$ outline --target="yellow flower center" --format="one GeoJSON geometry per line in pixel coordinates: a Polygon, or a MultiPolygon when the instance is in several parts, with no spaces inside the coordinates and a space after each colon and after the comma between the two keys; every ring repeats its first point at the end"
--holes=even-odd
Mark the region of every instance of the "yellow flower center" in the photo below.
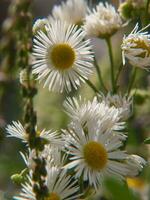
{"type": "Polygon", "coordinates": [[[136,38],[132,39],[131,38],[131,42],[135,44],[136,46],[133,48],[139,48],[144,50],[146,50],[139,55],[139,56],[143,58],[147,56],[150,56],[150,46],[148,43],[147,45],[145,41],[138,38],[134,39],[136,38]]]}
{"type": "Polygon", "coordinates": [[[144,186],[145,185],[142,179],[138,178],[127,178],[127,183],[129,187],[135,189],[133,188],[138,189],[142,189],[144,186]]]}
{"type": "Polygon", "coordinates": [[[103,169],[106,165],[108,158],[107,152],[105,148],[104,148],[102,144],[99,143],[94,141],[91,141],[89,142],[84,146],[83,151],[85,162],[94,170],[99,170],[103,169]]]}
{"type": "Polygon", "coordinates": [[[36,136],[40,137],[41,133],[42,132],[38,131],[36,132],[36,136]]]}
{"type": "Polygon", "coordinates": [[[55,45],[49,53],[50,61],[51,59],[53,66],[54,64],[54,67],[60,70],[62,70],[69,69],[73,64],[75,60],[75,52],[73,48],[69,45],[64,43],[65,44],[59,44],[55,45]]]}
{"type": "Polygon", "coordinates": [[[60,198],[56,193],[52,192],[53,193],[50,193],[48,197],[45,198],[45,200],[60,200],[60,198]]]}

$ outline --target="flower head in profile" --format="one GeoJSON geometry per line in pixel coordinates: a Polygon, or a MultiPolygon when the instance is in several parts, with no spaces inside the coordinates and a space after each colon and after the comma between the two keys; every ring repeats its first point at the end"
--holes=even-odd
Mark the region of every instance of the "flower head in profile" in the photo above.
{"type": "Polygon", "coordinates": [[[82,24],[88,10],[88,6],[86,1],[84,0],[67,0],[66,2],[62,2],[61,5],[55,5],[52,11],[52,15],[54,18],[55,19],[61,20],[67,22],[69,24],[74,24],[78,25],[82,24]]]}
{"type": "Polygon", "coordinates": [[[90,121],[87,121],[87,127],[85,130],[79,121],[75,121],[69,126],[67,130],[63,130],[63,134],[66,139],[66,151],[68,154],[70,162],[63,167],[66,169],[73,169],[75,173],[75,177],[78,178],[83,177],[83,180],[88,182],[91,185],[97,190],[103,181],[104,177],[110,176],[114,176],[121,180],[129,176],[137,176],[142,169],[145,164],[145,160],[138,156],[133,156],[128,155],[125,151],[121,149],[127,137],[122,137],[118,134],[113,131],[112,127],[104,128],[108,122],[106,117],[110,114],[105,112],[105,114],[98,123],[90,123],[90,121]],[[135,170],[133,170],[133,165],[134,167],[135,170]]]}
{"type": "Polygon", "coordinates": [[[124,65],[125,63],[125,59],[129,60],[130,64],[136,67],[143,68],[147,69],[150,68],[150,34],[149,36],[148,32],[142,32],[143,30],[147,28],[146,26],[144,29],[138,31],[139,27],[137,23],[135,27],[133,30],[128,36],[124,36],[122,45],[123,63],[124,65]]]}
{"type": "Polygon", "coordinates": [[[67,25],[65,22],[54,20],[53,19],[51,24],[47,24],[45,28],[47,33],[45,34],[42,30],[38,32],[38,34],[34,37],[33,54],[36,60],[33,64],[33,74],[36,74],[38,80],[45,80],[44,87],[48,85],[49,90],[61,92],[65,89],[68,91],[71,91],[72,85],[76,90],[80,83],[89,77],[93,70],[93,54],[91,50],[92,48],[89,40],[84,40],[85,34],[81,29],[74,25],[67,25]]]}
{"type": "Polygon", "coordinates": [[[104,3],[99,3],[96,7],[90,14],[86,16],[84,25],[83,27],[86,32],[86,33],[88,36],[104,38],[110,37],[112,35],[122,26],[122,22],[121,18],[113,6],[107,3],[103,4],[104,3]]]}
{"type": "MultiPolygon", "coordinates": [[[[48,172],[46,180],[46,185],[48,189],[49,193],[46,199],[47,200],[75,200],[79,197],[78,192],[79,192],[79,188],[76,185],[76,181],[73,181],[69,175],[68,176],[60,169],[56,167],[52,167],[47,170],[47,172],[48,172]]],[[[33,191],[33,184],[34,184],[30,177],[28,177],[28,182],[22,185],[22,191],[18,197],[14,197],[15,200],[36,200],[35,194],[33,191]]]]}
{"type": "MultiPolygon", "coordinates": [[[[23,142],[28,143],[28,134],[23,126],[19,121],[17,122],[18,121],[14,121],[13,120],[12,125],[8,125],[6,129],[6,130],[9,135],[7,136],[11,137],[15,137],[21,139],[23,142]]],[[[41,130],[43,131],[36,131],[37,135],[37,137],[39,137],[44,139],[49,143],[52,145],[61,146],[62,144],[59,134],[56,132],[52,132],[51,130],[47,131],[45,130],[41,130]]]]}
{"type": "Polygon", "coordinates": [[[102,101],[103,101],[110,107],[114,107],[118,109],[120,120],[125,120],[129,118],[131,114],[132,110],[132,98],[130,97],[120,95],[114,94],[116,95],[111,95],[109,92],[105,97],[103,94],[99,96],[101,100],[102,101]]]}
{"type": "Polygon", "coordinates": [[[123,122],[120,122],[120,113],[119,109],[114,107],[115,106],[110,107],[107,102],[103,101],[100,102],[97,97],[94,97],[92,101],[87,101],[80,96],[78,97],[80,98],[76,98],[74,97],[72,98],[68,97],[64,103],[64,105],[65,111],[71,119],[71,124],[78,122],[79,122],[84,130],[85,128],[86,130],[87,126],[94,124],[98,124],[102,123],[102,127],[100,127],[104,130],[102,131],[110,129],[115,130],[119,130],[123,128],[123,122]]]}

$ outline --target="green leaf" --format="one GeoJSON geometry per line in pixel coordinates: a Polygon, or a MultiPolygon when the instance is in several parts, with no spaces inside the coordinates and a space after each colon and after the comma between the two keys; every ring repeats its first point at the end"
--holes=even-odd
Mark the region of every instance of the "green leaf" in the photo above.
{"type": "Polygon", "coordinates": [[[105,185],[106,189],[110,194],[112,198],[112,200],[140,200],[136,197],[135,197],[133,193],[128,189],[127,185],[124,184],[114,179],[108,179],[105,181],[105,185]]]}
{"type": "Polygon", "coordinates": [[[143,142],[146,144],[150,144],[150,137],[148,138],[143,142]]]}

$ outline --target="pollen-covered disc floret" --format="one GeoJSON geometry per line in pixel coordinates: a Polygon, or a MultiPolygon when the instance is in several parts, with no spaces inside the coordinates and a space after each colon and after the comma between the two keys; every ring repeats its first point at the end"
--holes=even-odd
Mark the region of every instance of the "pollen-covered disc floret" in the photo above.
{"type": "MultiPolygon", "coordinates": [[[[65,174],[63,170],[57,167],[52,167],[52,166],[49,168],[47,168],[47,174],[48,172],[46,179],[46,185],[48,189],[49,195],[43,200],[74,200],[78,199],[79,195],[79,193],[78,195],[79,189],[76,182],[71,179],[71,176],[65,174]]],[[[35,194],[33,191],[33,186],[34,182],[32,181],[30,176],[28,177],[28,181],[27,183],[22,185],[22,191],[18,197],[14,197],[15,199],[16,200],[36,200],[35,194]]]]}
{"type": "Polygon", "coordinates": [[[139,28],[138,23],[133,30],[128,36],[124,36],[122,46],[123,64],[125,64],[125,59],[128,59],[131,64],[132,65],[136,67],[142,68],[146,68],[146,69],[150,68],[150,34],[149,36],[148,32],[142,32],[145,28],[141,30],[138,31],[139,28]]]}
{"type": "Polygon", "coordinates": [[[60,197],[55,193],[53,192],[49,194],[48,197],[47,197],[43,200],[61,200],[60,197]]]}
{"type": "Polygon", "coordinates": [[[67,0],[66,2],[62,2],[61,5],[55,5],[52,11],[52,15],[54,19],[62,20],[63,22],[67,22],[69,24],[75,24],[79,25],[82,24],[88,10],[88,6],[86,1],[84,0],[67,0]]]}
{"type": "Polygon", "coordinates": [[[90,36],[95,37],[106,38],[112,35],[122,26],[122,22],[121,18],[113,6],[107,3],[103,4],[104,3],[99,3],[96,7],[90,14],[86,16],[84,25],[83,27],[86,32],[87,35],[90,36]]]}
{"type": "Polygon", "coordinates": [[[68,26],[65,22],[54,20],[50,21],[52,23],[45,26],[46,30],[46,34],[42,30],[38,32],[38,34],[34,37],[33,54],[36,60],[33,64],[33,73],[37,75],[37,79],[41,81],[41,80],[45,80],[44,87],[48,85],[49,90],[61,92],[65,89],[68,91],[71,91],[71,86],[73,86],[76,90],[82,80],[84,81],[82,77],[87,78],[89,77],[93,70],[93,55],[91,51],[91,46],[89,40],[84,40],[85,34],[82,30],[77,28],[77,26],[73,25],[68,26]]]}
{"type": "Polygon", "coordinates": [[[92,141],[88,142],[88,143],[84,145],[83,149],[83,153],[85,161],[88,165],[90,167],[96,170],[100,170],[104,168],[106,166],[107,160],[107,153],[105,149],[102,144],[99,143],[94,141],[92,141]]]}
{"type": "MultiPolygon", "coordinates": [[[[81,122],[77,120],[72,121],[67,130],[63,130],[63,136],[66,141],[66,147],[65,151],[69,154],[70,161],[65,165],[65,169],[71,169],[75,171],[75,176],[77,179],[83,177],[83,180],[88,182],[90,186],[91,184],[97,190],[103,181],[104,177],[109,176],[114,176],[119,179],[123,179],[129,176],[136,176],[142,169],[145,164],[145,160],[138,156],[128,155],[125,151],[121,149],[127,136],[121,136],[114,131],[112,127],[108,126],[107,128],[103,128],[108,124],[107,116],[110,114],[106,112],[98,123],[94,123],[89,120],[88,119],[86,129],[82,126],[81,122]],[[136,168],[133,171],[133,165],[136,168]]],[[[98,120],[98,118],[95,119],[98,120]]]]}

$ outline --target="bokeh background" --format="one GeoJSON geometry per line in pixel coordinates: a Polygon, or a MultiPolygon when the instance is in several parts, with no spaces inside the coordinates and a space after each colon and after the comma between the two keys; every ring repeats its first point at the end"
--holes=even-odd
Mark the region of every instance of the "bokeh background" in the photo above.
{"type": "MultiPolygon", "coordinates": [[[[19,83],[19,72],[12,61],[7,69],[3,68],[3,63],[0,62],[0,191],[7,195],[11,200],[11,195],[15,193],[19,188],[17,185],[13,184],[10,178],[11,175],[20,172],[25,166],[21,158],[20,153],[21,151],[25,151],[25,146],[21,142],[14,138],[6,138],[5,126],[13,120],[21,120],[22,116],[23,106],[19,83]]],[[[38,88],[38,94],[35,99],[35,108],[37,112],[38,121],[38,125],[42,130],[43,128],[50,129],[60,129],[65,127],[68,121],[68,119],[63,109],[62,104],[66,96],[65,92],[63,95],[49,92],[47,89],[43,89],[41,85],[37,84],[38,88]]],[[[148,159],[150,155],[150,146],[143,144],[145,138],[150,135],[149,131],[150,125],[150,100],[148,97],[143,103],[135,101],[134,112],[135,113],[130,119],[128,123],[129,137],[127,145],[128,152],[136,153],[148,159]]],[[[109,88],[109,61],[105,42],[101,40],[92,39],[92,43],[94,44],[94,50],[106,84],[109,88]]],[[[59,4],[62,0],[33,0],[33,11],[34,19],[45,17],[51,13],[51,10],[54,4],[59,4]]],[[[130,32],[135,24],[131,24],[131,26],[120,31],[113,37],[113,46],[116,70],[121,62],[121,55],[120,46],[123,35],[130,32]]],[[[150,73],[141,70],[139,71],[135,86],[143,89],[147,88],[149,91],[150,81],[150,73]]],[[[1,44],[5,35],[2,34],[2,25],[7,16],[9,6],[11,1],[7,0],[0,0],[0,24],[1,30],[0,32],[1,44]]],[[[83,84],[81,88],[77,91],[73,91],[70,95],[76,95],[79,93],[89,99],[94,95],[92,91],[88,86],[83,84]]],[[[124,91],[124,89],[131,71],[131,67],[126,67],[123,71],[120,79],[120,83],[124,91]]],[[[149,182],[150,176],[148,166],[141,175],[145,182],[149,182]]],[[[95,74],[90,78],[94,84],[97,85],[97,79],[95,74]]],[[[118,6],[119,0],[108,1],[112,3],[116,6],[118,6]]],[[[0,61],[2,61],[3,56],[1,53],[0,57],[0,61]]],[[[13,58],[13,45],[11,50],[12,54],[12,60],[13,58]]],[[[90,1],[94,4],[100,1],[90,1]]]]}

